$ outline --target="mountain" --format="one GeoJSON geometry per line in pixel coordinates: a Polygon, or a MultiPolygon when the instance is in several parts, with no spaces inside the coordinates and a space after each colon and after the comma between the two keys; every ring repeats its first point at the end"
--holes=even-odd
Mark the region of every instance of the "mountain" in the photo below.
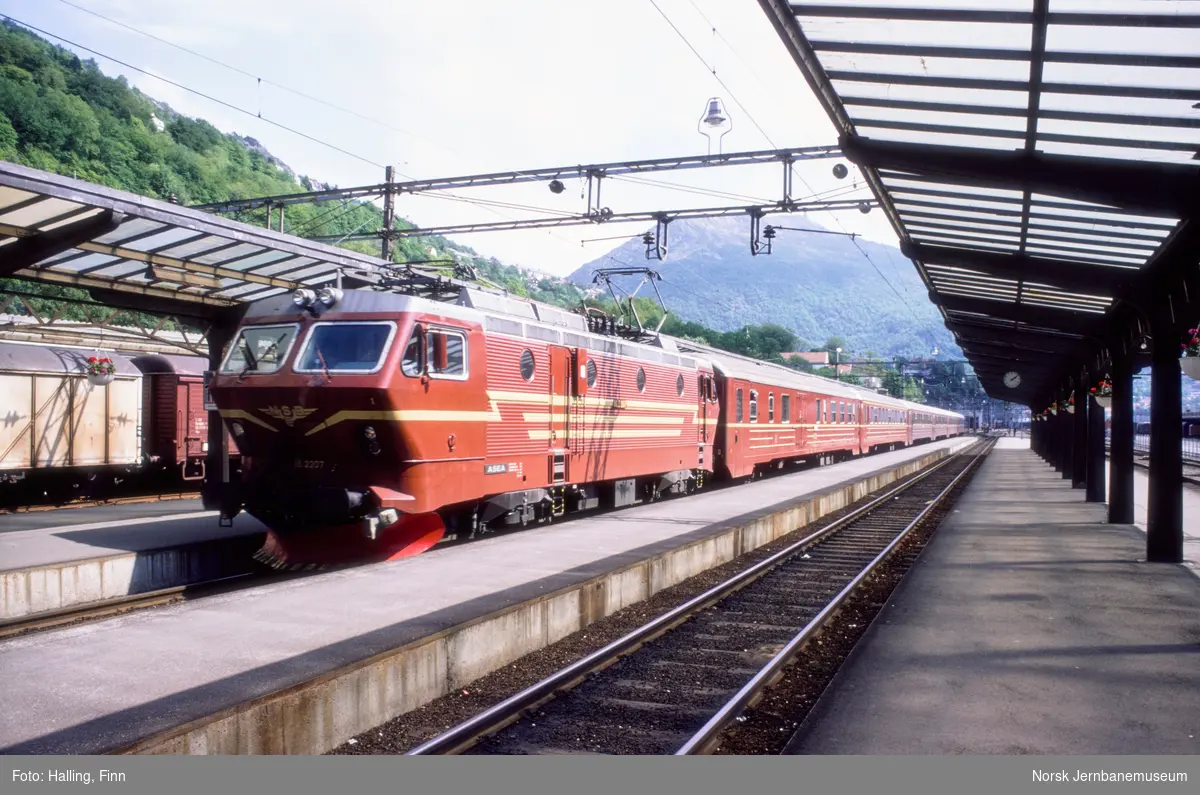
{"type": "MultiPolygon", "coordinates": [[[[749,249],[750,219],[742,216],[672,221],[668,229],[668,252],[662,261],[646,259],[645,245],[639,237],[573,272],[569,279],[582,286],[591,285],[594,269],[622,265],[647,265],[663,277],[657,285],[668,310],[678,317],[726,332],[750,324],[776,323],[789,329],[802,339],[801,349],[819,345],[831,337],[842,337],[856,356],[869,352],[882,356],[926,357],[935,349],[954,358],[963,358],[911,263],[898,249],[835,233],[803,216],[776,216],[764,222],[808,231],[778,231],[770,255],[752,256],[749,249]]],[[[613,282],[628,291],[637,286],[640,277],[614,277],[613,282]]],[[[654,295],[647,285],[638,295],[654,295]]]]}

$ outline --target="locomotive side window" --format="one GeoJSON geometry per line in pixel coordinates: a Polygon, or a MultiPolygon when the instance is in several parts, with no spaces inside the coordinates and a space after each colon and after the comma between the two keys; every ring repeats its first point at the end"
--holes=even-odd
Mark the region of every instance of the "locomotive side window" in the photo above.
{"type": "Polygon", "coordinates": [[[757,422],[758,414],[758,394],[756,390],[750,390],[749,397],[749,421],[753,423],[757,422]]]}
{"type": "Polygon", "coordinates": [[[822,422],[822,402],[819,398],[816,402],[816,415],[815,422],[819,424],[822,422]]]}
{"type": "Polygon", "coordinates": [[[637,388],[639,392],[643,391],[645,390],[646,380],[644,369],[639,367],[637,374],[637,388]]]}
{"type": "Polygon", "coordinates": [[[679,374],[677,378],[677,392],[681,397],[684,393],[685,386],[684,381],[682,374],[679,374]]]}
{"type": "Polygon", "coordinates": [[[588,386],[592,388],[595,384],[597,379],[597,366],[593,360],[589,359],[587,363],[586,373],[588,386]]]}
{"type": "Polygon", "coordinates": [[[428,371],[431,377],[451,379],[463,379],[467,378],[466,359],[467,345],[465,336],[462,332],[446,329],[432,329],[426,334],[428,371]],[[438,363],[438,348],[441,344],[445,346],[445,358],[444,367],[438,363]]]}
{"type": "Polygon", "coordinates": [[[742,422],[743,418],[743,391],[739,388],[736,392],[736,422],[742,422]]]}
{"type": "Polygon", "coordinates": [[[314,324],[293,369],[299,373],[312,373],[333,372],[366,374],[377,372],[382,365],[396,331],[396,324],[390,321],[366,322],[338,322],[314,324]]]}
{"type": "Polygon", "coordinates": [[[785,424],[790,422],[790,400],[791,396],[787,394],[782,395],[781,412],[781,422],[785,424]]]}
{"type": "Polygon", "coordinates": [[[243,327],[231,347],[221,370],[224,373],[271,373],[277,371],[289,354],[298,330],[298,324],[257,326],[243,327]]]}
{"type": "Polygon", "coordinates": [[[774,423],[775,407],[775,398],[773,393],[769,393],[768,398],[768,423],[774,423]]]}
{"type": "Polygon", "coordinates": [[[531,351],[527,349],[520,355],[520,370],[522,378],[527,381],[532,381],[535,371],[535,364],[534,357],[531,351]]]}
{"type": "Polygon", "coordinates": [[[401,370],[404,375],[411,377],[419,377],[423,371],[424,335],[423,328],[419,325],[414,327],[406,347],[401,363],[401,370]]]}

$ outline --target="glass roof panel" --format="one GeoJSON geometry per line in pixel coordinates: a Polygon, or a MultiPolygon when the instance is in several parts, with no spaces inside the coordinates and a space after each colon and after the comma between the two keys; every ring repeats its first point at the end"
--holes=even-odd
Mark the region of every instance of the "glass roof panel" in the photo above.
{"type": "MultiPolygon", "coordinates": [[[[1200,40],[1197,36],[1195,28],[1127,25],[1121,26],[1073,25],[1052,23],[1048,27],[1046,41],[1047,52],[1058,52],[1108,54],[1127,56],[1142,54],[1149,56],[1200,56],[1200,40]]],[[[1138,15],[1148,13],[1142,10],[1138,15]]]]}
{"type": "Polygon", "coordinates": [[[91,253],[84,256],[75,258],[68,261],[62,261],[54,263],[53,268],[56,271],[69,272],[77,272],[81,270],[95,267],[118,261],[120,259],[107,254],[91,253]]]}
{"type": "Polygon", "coordinates": [[[145,252],[177,244],[196,235],[194,231],[177,227],[164,227],[163,231],[128,242],[116,241],[113,245],[145,252]]]}
{"type": "MultiPolygon", "coordinates": [[[[858,118],[853,119],[860,132],[870,130],[868,137],[880,140],[919,143],[942,146],[972,147],[989,149],[1012,150],[1014,146],[1014,140],[1023,139],[1024,133],[1014,133],[1010,136],[997,137],[981,135],[913,130],[904,130],[872,123],[865,119],[858,118]]],[[[885,119],[884,125],[889,124],[885,119]]]]}
{"type": "Polygon", "coordinates": [[[94,276],[102,276],[108,278],[125,276],[151,267],[147,263],[128,260],[119,260],[108,266],[90,273],[87,275],[94,276]]]}
{"type": "Polygon", "coordinates": [[[880,173],[884,184],[891,190],[902,191],[906,189],[923,189],[947,192],[984,199],[989,198],[997,198],[1015,200],[1021,200],[1023,196],[1022,191],[998,188],[983,188],[974,186],[960,185],[948,182],[937,182],[926,180],[922,180],[916,177],[897,174],[893,176],[894,172],[885,171],[880,173]]]}
{"type": "Polygon", "coordinates": [[[1116,65],[1093,63],[1084,64],[1052,62],[1048,61],[1044,66],[1043,81],[1050,83],[1062,83],[1092,85],[1141,86],[1164,88],[1196,89],[1195,69],[1134,65],[1116,65]]]}
{"type": "MultiPolygon", "coordinates": [[[[243,243],[233,247],[195,257],[193,261],[200,264],[212,265],[217,263],[244,257],[249,257],[260,253],[264,250],[262,246],[248,243],[243,243]]],[[[237,263],[231,263],[222,267],[235,267],[237,263]]]]}
{"type": "Polygon", "coordinates": [[[955,77],[970,77],[1027,81],[1029,74],[1029,64],[1027,60],[1005,60],[954,58],[938,56],[923,57],[906,55],[886,55],[871,53],[850,53],[825,51],[818,53],[819,59],[827,70],[842,70],[856,72],[883,72],[918,76],[955,77]]]}
{"type": "Polygon", "coordinates": [[[951,127],[985,128],[992,131],[1013,131],[1020,132],[1023,139],[1026,126],[1026,115],[1023,109],[1019,115],[1000,115],[986,112],[994,109],[981,108],[979,113],[967,112],[952,112],[883,107],[850,106],[849,110],[851,117],[858,124],[862,123],[860,119],[867,118],[905,123],[912,125],[933,125],[951,127]]]}
{"type": "Polygon", "coordinates": [[[1192,106],[1196,100],[1182,99],[1154,98],[1059,93],[1047,91],[1042,91],[1040,103],[1042,109],[1052,111],[1069,111],[1089,113],[1115,113],[1143,117],[1162,117],[1195,118],[1192,106]]]}
{"type": "Polygon", "coordinates": [[[1024,110],[1027,106],[1027,92],[918,85],[899,83],[883,83],[835,80],[833,82],[839,94],[848,105],[859,105],[853,98],[866,98],[895,101],[945,103],[1002,108],[1017,108],[1024,110]]]}
{"type": "Polygon", "coordinates": [[[830,18],[804,15],[802,9],[797,18],[810,40],[826,42],[842,42],[886,44],[923,45],[946,47],[974,46],[977,42],[986,42],[989,48],[1028,50],[1030,45],[1030,25],[995,22],[961,21],[957,22],[897,19],[830,18]]]}
{"type": "Polygon", "coordinates": [[[1189,151],[1166,149],[1156,149],[1125,147],[1115,147],[1096,145],[1082,145],[1075,143],[1062,143],[1039,140],[1037,150],[1049,154],[1098,158],[1117,158],[1148,162],[1191,164],[1195,162],[1193,155],[1189,151]]]}
{"type": "Polygon", "coordinates": [[[78,208],[78,203],[51,198],[7,212],[0,213],[0,223],[8,224],[16,226],[40,226],[46,220],[78,208]]]}

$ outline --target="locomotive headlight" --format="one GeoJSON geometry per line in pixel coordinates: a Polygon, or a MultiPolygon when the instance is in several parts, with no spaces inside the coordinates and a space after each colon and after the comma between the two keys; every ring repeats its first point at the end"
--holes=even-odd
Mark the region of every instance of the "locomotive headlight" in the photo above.
{"type": "Polygon", "coordinates": [[[230,429],[233,435],[240,438],[244,435],[244,429],[240,422],[234,421],[230,423],[230,429]]]}
{"type": "Polygon", "coordinates": [[[296,306],[303,307],[310,305],[317,297],[315,293],[311,289],[303,288],[299,288],[293,294],[293,302],[296,306]]]}
{"type": "Polygon", "coordinates": [[[318,294],[318,298],[325,306],[330,307],[341,300],[343,293],[340,288],[327,286],[320,290],[318,294]]]}
{"type": "Polygon", "coordinates": [[[376,439],[377,435],[376,430],[371,426],[366,426],[363,430],[364,437],[368,440],[372,440],[376,439]]]}

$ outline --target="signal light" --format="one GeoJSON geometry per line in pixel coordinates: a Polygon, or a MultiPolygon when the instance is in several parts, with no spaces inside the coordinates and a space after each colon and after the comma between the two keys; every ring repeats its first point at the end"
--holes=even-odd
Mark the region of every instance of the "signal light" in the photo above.
{"type": "Polygon", "coordinates": [[[233,435],[239,438],[244,435],[244,429],[241,423],[236,421],[230,422],[230,429],[233,435]]]}

